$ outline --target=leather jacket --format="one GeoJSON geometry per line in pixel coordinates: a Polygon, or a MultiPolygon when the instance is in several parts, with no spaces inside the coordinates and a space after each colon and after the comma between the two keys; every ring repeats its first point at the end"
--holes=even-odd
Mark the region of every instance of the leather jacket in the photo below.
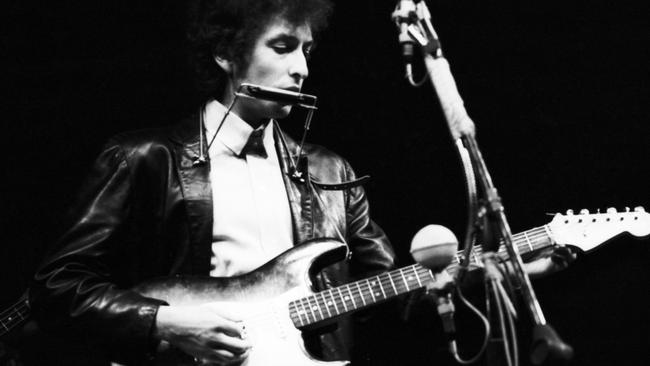
{"type": "MultiPolygon", "coordinates": [[[[122,363],[143,364],[157,343],[152,336],[157,309],[163,301],[145,297],[129,289],[137,283],[153,277],[181,275],[209,275],[213,222],[212,196],[209,174],[210,164],[195,165],[194,161],[200,152],[199,122],[196,115],[175,126],[120,134],[110,139],[97,159],[74,207],[71,226],[53,248],[36,274],[30,293],[30,299],[38,324],[47,331],[87,341],[107,352],[105,356],[122,363]]],[[[302,183],[289,177],[290,169],[297,153],[297,144],[277,128],[276,133],[276,146],[290,205],[296,246],[307,239],[325,237],[338,238],[337,229],[345,238],[352,255],[348,259],[325,268],[317,277],[319,287],[334,286],[392,268],[394,253],[384,233],[369,217],[369,207],[363,188],[359,186],[343,190],[313,190],[308,182],[302,183]]],[[[325,183],[338,183],[355,179],[354,172],[345,160],[322,147],[306,145],[304,151],[308,158],[309,179],[325,183]]],[[[341,339],[324,339],[323,353],[330,358],[340,358],[341,339]]]]}

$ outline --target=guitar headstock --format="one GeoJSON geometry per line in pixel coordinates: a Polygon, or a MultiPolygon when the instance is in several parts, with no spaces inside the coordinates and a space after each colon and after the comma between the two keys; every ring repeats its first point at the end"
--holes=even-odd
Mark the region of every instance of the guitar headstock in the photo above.
{"type": "Polygon", "coordinates": [[[584,251],[588,251],[617,236],[624,233],[628,233],[635,237],[644,237],[650,235],[650,214],[645,211],[643,207],[637,207],[631,211],[627,207],[624,212],[618,212],[615,208],[610,208],[604,213],[590,213],[586,210],[581,210],[579,214],[574,214],[572,210],[567,211],[567,214],[556,214],[553,219],[548,225],[557,244],[569,245],[577,247],[584,251]]]}

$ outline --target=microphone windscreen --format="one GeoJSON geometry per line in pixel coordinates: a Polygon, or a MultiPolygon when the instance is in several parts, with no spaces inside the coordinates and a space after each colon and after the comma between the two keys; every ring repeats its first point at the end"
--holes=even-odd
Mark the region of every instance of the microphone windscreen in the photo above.
{"type": "Polygon", "coordinates": [[[426,226],[418,231],[412,239],[410,252],[416,262],[429,269],[435,272],[440,272],[450,264],[456,254],[458,247],[458,240],[451,230],[443,226],[431,224],[426,226]]]}

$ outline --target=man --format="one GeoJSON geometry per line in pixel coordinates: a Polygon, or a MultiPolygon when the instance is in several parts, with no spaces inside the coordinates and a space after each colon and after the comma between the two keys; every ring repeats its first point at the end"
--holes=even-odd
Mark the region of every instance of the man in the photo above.
{"type": "MultiPolygon", "coordinates": [[[[311,238],[343,238],[352,253],[350,260],[326,268],[318,277],[319,285],[330,286],[347,282],[350,276],[364,276],[393,267],[393,252],[383,231],[370,220],[365,192],[358,186],[340,191],[316,191],[311,181],[339,184],[356,178],[347,161],[321,147],[305,145],[303,153],[307,158],[304,180],[291,178],[292,169],[299,161],[297,143],[280,131],[274,121],[290,114],[290,105],[241,97],[228,113],[235,92],[243,81],[298,92],[308,74],[307,60],[313,46],[313,33],[323,28],[331,6],[327,0],[241,1],[197,1],[190,33],[196,64],[208,98],[198,114],[174,127],[121,134],[111,139],[99,156],[80,195],[70,227],[36,274],[30,298],[39,323],[47,330],[90,341],[111,360],[136,365],[148,361],[160,341],[166,341],[195,358],[210,364],[239,363],[248,357],[251,347],[237,314],[229,314],[213,304],[194,306],[168,306],[161,300],[145,297],[129,288],[152,277],[183,275],[233,276],[251,271],[286,250],[311,238]]],[[[321,343],[323,354],[342,358],[341,340],[334,337],[321,343]]]]}
{"type": "MultiPolygon", "coordinates": [[[[213,304],[176,307],[129,289],[147,279],[163,276],[190,275],[234,276],[251,271],[283,252],[312,238],[339,238],[348,245],[352,256],[327,268],[317,277],[319,287],[330,287],[392,268],[394,254],[382,230],[371,220],[363,187],[351,185],[342,190],[320,190],[321,183],[340,184],[356,179],[348,162],[324,148],[305,144],[306,165],[301,163],[298,144],[279,130],[274,120],[288,116],[291,105],[240,97],[233,105],[235,91],[244,82],[299,92],[308,74],[307,60],[313,46],[314,33],[322,29],[331,6],[327,0],[204,0],[196,3],[189,33],[200,82],[207,97],[198,114],[173,127],[119,134],[110,140],[101,152],[80,195],[69,229],[37,272],[30,296],[39,323],[47,330],[90,342],[104,352],[97,355],[126,364],[147,363],[160,341],[166,341],[198,360],[214,364],[235,364],[246,360],[253,345],[247,338],[238,314],[232,314],[213,304]],[[294,179],[292,174],[300,164],[304,179],[294,179]]],[[[328,358],[346,358],[347,327],[342,325],[334,336],[325,336],[316,345],[328,358]]]]}

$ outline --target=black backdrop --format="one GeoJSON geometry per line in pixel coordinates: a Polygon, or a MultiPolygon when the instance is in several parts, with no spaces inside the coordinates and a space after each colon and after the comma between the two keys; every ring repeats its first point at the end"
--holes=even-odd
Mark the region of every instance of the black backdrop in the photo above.
{"type": "MultiPolygon", "coordinates": [[[[430,1],[434,21],[466,105],[478,128],[478,140],[503,200],[514,232],[548,223],[548,213],[572,209],[650,205],[646,187],[649,170],[646,142],[648,135],[648,41],[647,5],[631,1],[430,1]]],[[[116,132],[168,123],[190,112],[197,105],[183,51],[184,1],[43,2],[6,0],[0,42],[5,65],[2,70],[3,107],[2,135],[4,164],[1,194],[3,238],[0,251],[1,306],[20,296],[48,244],[60,234],[63,213],[103,141],[116,132]]],[[[347,157],[359,173],[370,173],[374,180],[367,186],[375,218],[393,240],[400,264],[409,263],[408,246],[413,232],[429,223],[445,224],[461,237],[465,222],[465,204],[461,168],[430,85],[415,90],[404,82],[395,29],[390,19],[394,1],[338,1],[329,31],[320,40],[304,90],[319,96],[320,109],[316,114],[309,141],[325,145],[347,157]]],[[[607,364],[621,360],[639,364],[649,356],[648,242],[621,238],[580,259],[566,271],[534,283],[548,319],[576,350],[575,365],[607,364]]],[[[299,133],[303,115],[296,113],[282,124],[290,133],[299,133]]],[[[403,359],[426,359],[431,352],[418,346],[408,357],[395,350],[403,359]]],[[[408,335],[421,341],[432,336],[426,326],[408,335]]]]}

